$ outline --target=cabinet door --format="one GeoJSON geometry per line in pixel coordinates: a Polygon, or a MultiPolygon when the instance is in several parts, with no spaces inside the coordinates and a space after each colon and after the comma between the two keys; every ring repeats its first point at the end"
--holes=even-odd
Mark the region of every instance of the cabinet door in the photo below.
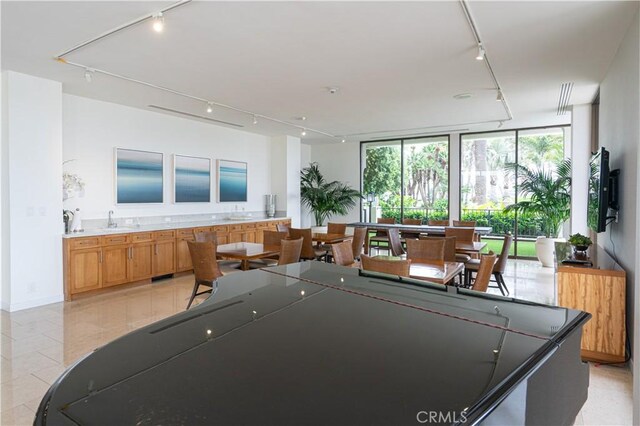
{"type": "Polygon", "coordinates": [[[102,277],[102,287],[106,287],[121,284],[129,281],[128,276],[129,276],[128,271],[129,245],[120,245],[116,246],[108,246],[103,248],[102,277]]]}
{"type": "Polygon", "coordinates": [[[172,274],[176,271],[175,259],[176,245],[175,239],[159,241],[157,241],[154,246],[153,267],[153,275],[158,276],[172,274]]]}
{"type": "Polygon", "coordinates": [[[176,252],[176,259],[177,263],[176,267],[177,271],[187,271],[193,269],[192,261],[191,258],[187,243],[188,241],[192,241],[195,239],[192,235],[191,237],[185,237],[177,239],[176,252]]]}
{"type": "Polygon", "coordinates": [[[90,249],[74,250],[69,251],[69,290],[71,294],[97,289],[101,287],[102,268],[101,269],[102,257],[102,249],[99,247],[90,249]]]}
{"type": "Polygon", "coordinates": [[[243,242],[244,233],[242,232],[231,232],[229,235],[229,243],[243,242]]]}
{"type": "Polygon", "coordinates": [[[255,243],[257,239],[257,231],[255,230],[248,230],[250,231],[245,231],[244,241],[247,242],[255,243]]]}
{"type": "Polygon", "coordinates": [[[152,267],[153,263],[153,243],[149,242],[145,243],[141,243],[133,244],[130,248],[130,281],[134,281],[146,279],[152,277],[153,273],[152,267]]]}

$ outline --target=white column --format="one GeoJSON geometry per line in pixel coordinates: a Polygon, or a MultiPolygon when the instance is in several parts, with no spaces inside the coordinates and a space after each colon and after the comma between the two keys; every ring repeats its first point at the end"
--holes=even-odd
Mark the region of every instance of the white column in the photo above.
{"type": "Polygon", "coordinates": [[[570,141],[570,151],[566,155],[572,159],[571,209],[570,234],[579,233],[585,235],[589,235],[587,223],[588,189],[590,170],[589,162],[591,154],[591,104],[573,105],[570,141]]]}
{"type": "Polygon", "coordinates": [[[62,259],[62,117],[62,83],[8,71],[3,76],[2,189],[2,207],[3,241],[2,254],[3,286],[2,309],[12,311],[57,302],[63,300],[62,259]]]}
{"type": "Polygon", "coordinates": [[[272,138],[272,162],[271,175],[272,193],[277,195],[277,202],[276,209],[280,215],[284,215],[292,219],[292,226],[296,227],[300,227],[300,189],[301,145],[299,138],[288,136],[278,136],[272,138]]]}
{"type": "Polygon", "coordinates": [[[460,195],[460,170],[461,166],[460,159],[460,133],[451,133],[449,141],[449,218],[452,220],[459,220],[461,216],[460,195]]]}

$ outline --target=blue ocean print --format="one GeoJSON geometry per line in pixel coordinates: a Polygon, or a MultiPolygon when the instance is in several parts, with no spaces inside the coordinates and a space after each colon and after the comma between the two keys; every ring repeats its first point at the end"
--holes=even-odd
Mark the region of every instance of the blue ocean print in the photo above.
{"type": "Polygon", "coordinates": [[[160,153],[117,149],[117,203],[163,203],[163,155],[160,153]]]}
{"type": "Polygon", "coordinates": [[[219,198],[220,202],[247,202],[247,167],[246,163],[221,160],[219,166],[219,198]]]}
{"type": "Polygon", "coordinates": [[[175,155],[175,202],[210,202],[210,160],[205,158],[190,157],[175,155]]]}

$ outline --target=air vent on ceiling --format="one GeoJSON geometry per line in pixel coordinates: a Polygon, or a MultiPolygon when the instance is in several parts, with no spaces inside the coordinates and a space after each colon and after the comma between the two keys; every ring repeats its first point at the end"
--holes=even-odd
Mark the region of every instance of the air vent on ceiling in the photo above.
{"type": "Polygon", "coordinates": [[[569,104],[573,86],[574,83],[571,82],[567,83],[562,83],[561,87],[557,110],[557,115],[560,116],[566,114],[569,104]]]}
{"type": "Polygon", "coordinates": [[[208,121],[221,124],[237,127],[245,127],[239,124],[218,120],[203,116],[173,109],[159,106],[155,105],[148,105],[148,107],[164,111],[189,117],[208,121]]]}

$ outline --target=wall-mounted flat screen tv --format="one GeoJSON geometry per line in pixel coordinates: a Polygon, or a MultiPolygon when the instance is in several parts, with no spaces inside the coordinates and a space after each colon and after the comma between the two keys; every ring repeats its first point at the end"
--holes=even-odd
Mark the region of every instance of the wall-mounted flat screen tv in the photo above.
{"type": "Polygon", "coordinates": [[[590,163],[589,197],[588,202],[588,226],[597,233],[604,232],[607,224],[607,220],[614,217],[609,216],[609,209],[618,210],[617,181],[619,170],[611,171],[609,165],[609,152],[603,147],[592,156],[590,163]]]}

